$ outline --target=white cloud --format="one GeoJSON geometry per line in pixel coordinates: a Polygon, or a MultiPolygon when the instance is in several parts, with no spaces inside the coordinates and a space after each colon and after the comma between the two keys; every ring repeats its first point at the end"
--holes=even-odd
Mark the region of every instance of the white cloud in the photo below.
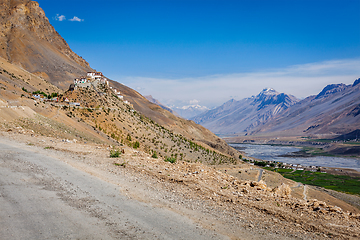
{"type": "Polygon", "coordinates": [[[66,20],[66,17],[64,15],[56,14],[57,15],[53,18],[57,21],[62,21],[66,20]]]}
{"type": "Polygon", "coordinates": [[[347,59],[341,60],[328,61],[291,66],[283,69],[270,69],[258,72],[240,73],[216,75],[193,78],[173,79],[162,79],[139,77],[121,77],[123,83],[133,88],[140,87],[141,89],[140,93],[144,95],[151,95],[166,105],[184,106],[195,99],[204,105],[211,108],[220,105],[231,98],[234,98],[238,100],[258,94],[264,87],[270,87],[280,92],[291,94],[299,98],[303,98],[308,96],[318,94],[327,84],[340,83],[351,84],[356,79],[360,77],[360,59],[347,59]]]}
{"type": "Polygon", "coordinates": [[[78,18],[80,17],[75,16],[71,19],[68,20],[70,21],[81,22],[85,20],[83,19],[78,18]]]}

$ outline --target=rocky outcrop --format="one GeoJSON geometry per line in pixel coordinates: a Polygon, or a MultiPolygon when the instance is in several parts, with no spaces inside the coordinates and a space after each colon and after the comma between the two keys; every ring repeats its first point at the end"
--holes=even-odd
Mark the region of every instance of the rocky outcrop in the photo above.
{"type": "Polygon", "coordinates": [[[281,197],[286,197],[291,196],[291,187],[290,189],[289,185],[285,184],[280,184],[282,185],[278,186],[275,188],[273,190],[274,193],[281,197]]]}

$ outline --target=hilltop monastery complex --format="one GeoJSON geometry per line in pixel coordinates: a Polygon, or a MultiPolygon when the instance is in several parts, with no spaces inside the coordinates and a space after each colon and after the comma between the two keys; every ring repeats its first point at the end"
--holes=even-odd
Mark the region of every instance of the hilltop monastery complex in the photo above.
{"type": "Polygon", "coordinates": [[[88,72],[86,77],[84,77],[76,78],[74,81],[75,87],[89,87],[93,85],[95,87],[99,86],[100,85],[109,85],[109,83],[106,77],[105,78],[101,72],[88,72]]]}

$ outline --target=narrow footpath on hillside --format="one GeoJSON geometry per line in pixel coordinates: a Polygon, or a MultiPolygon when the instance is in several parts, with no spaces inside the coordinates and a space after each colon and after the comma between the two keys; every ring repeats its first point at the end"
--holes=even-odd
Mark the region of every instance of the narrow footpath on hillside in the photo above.
{"type": "Polygon", "coordinates": [[[303,185],[304,188],[303,193],[304,198],[303,198],[306,202],[307,200],[307,185],[303,185]]]}
{"type": "Polygon", "coordinates": [[[264,170],[263,169],[259,169],[259,174],[257,182],[258,181],[259,182],[261,180],[262,176],[264,170]]]}

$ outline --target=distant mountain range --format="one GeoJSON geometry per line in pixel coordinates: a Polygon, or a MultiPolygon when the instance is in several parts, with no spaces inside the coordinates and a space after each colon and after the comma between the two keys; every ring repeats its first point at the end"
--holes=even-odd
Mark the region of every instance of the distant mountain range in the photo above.
{"type": "Polygon", "coordinates": [[[174,107],[176,106],[170,107],[169,107],[163,104],[158,100],[154,98],[150,95],[146,96],[144,96],[146,99],[152,103],[156,104],[162,108],[170,112],[175,115],[175,116],[184,118],[185,119],[189,119],[200,114],[209,110],[209,108],[205,106],[201,106],[197,104],[190,105],[179,107],[174,107]]]}
{"type": "Polygon", "coordinates": [[[357,79],[352,85],[338,84],[333,84],[326,86],[317,96],[310,96],[294,105],[289,108],[264,125],[259,127],[251,132],[251,134],[259,134],[300,135],[327,134],[345,134],[360,128],[360,79],[357,79]]]}
{"type": "Polygon", "coordinates": [[[168,107],[160,102],[160,101],[152,97],[152,95],[146,95],[148,96],[144,96],[148,101],[157,105],[161,107],[161,108],[170,112],[176,116],[179,117],[180,115],[172,109],[169,107],[168,107]]]}
{"type": "Polygon", "coordinates": [[[200,124],[214,132],[215,134],[226,135],[240,133],[246,133],[250,132],[257,127],[264,124],[299,101],[296,97],[283,93],[279,93],[269,87],[263,90],[256,96],[238,101],[233,99],[214,109],[203,113],[191,119],[199,124],[200,124]]]}
{"type": "Polygon", "coordinates": [[[205,106],[201,106],[197,104],[193,104],[195,105],[189,105],[181,107],[175,107],[174,110],[182,117],[186,119],[191,119],[191,118],[209,110],[210,109],[205,106]]]}
{"type": "Polygon", "coordinates": [[[221,106],[192,118],[195,122],[204,126],[219,135],[257,135],[280,136],[298,136],[318,134],[344,134],[360,128],[360,79],[357,79],[352,85],[338,84],[333,84],[326,86],[317,96],[310,96],[305,99],[300,101],[293,96],[283,93],[279,93],[272,89],[265,89],[256,96],[238,101],[232,99],[221,106]]]}

